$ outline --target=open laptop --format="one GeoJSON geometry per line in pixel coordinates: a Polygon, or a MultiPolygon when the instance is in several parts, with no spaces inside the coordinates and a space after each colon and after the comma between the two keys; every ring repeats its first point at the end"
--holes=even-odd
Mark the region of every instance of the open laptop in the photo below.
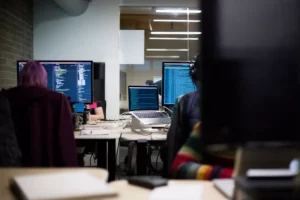
{"type": "Polygon", "coordinates": [[[171,120],[170,118],[165,112],[159,111],[159,106],[158,87],[156,86],[128,86],[129,104],[129,109],[130,113],[142,122],[143,124],[147,125],[166,124],[170,124],[171,120]]]}

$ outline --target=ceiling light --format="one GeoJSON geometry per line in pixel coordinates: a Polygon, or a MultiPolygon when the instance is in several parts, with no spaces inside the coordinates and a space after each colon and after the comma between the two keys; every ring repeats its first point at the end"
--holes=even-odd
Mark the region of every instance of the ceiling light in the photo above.
{"type": "Polygon", "coordinates": [[[173,55],[175,56],[146,56],[146,58],[159,58],[162,59],[160,58],[174,59],[178,59],[181,57],[177,55],[173,55]]]}
{"type": "Polygon", "coordinates": [[[184,38],[170,37],[149,37],[150,40],[198,40],[198,38],[184,38]]]}
{"type": "Polygon", "coordinates": [[[174,13],[176,14],[181,13],[188,14],[186,13],[193,14],[201,13],[201,10],[194,10],[184,9],[186,10],[180,9],[157,9],[156,12],[159,13],[174,13]]]}
{"type": "Polygon", "coordinates": [[[162,31],[152,31],[151,34],[154,35],[199,35],[202,33],[200,32],[178,32],[170,31],[166,32],[162,31]]]}
{"type": "Polygon", "coordinates": [[[175,22],[190,23],[198,23],[202,21],[200,20],[184,20],[170,19],[155,19],[152,21],[157,22],[175,22]]]}
{"type": "Polygon", "coordinates": [[[148,48],[148,49],[145,50],[149,51],[188,51],[188,49],[153,49],[148,48]]]}

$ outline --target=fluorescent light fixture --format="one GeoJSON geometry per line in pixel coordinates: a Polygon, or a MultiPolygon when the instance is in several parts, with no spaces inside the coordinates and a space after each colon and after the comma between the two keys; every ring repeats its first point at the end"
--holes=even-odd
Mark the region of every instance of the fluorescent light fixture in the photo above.
{"type": "Polygon", "coordinates": [[[185,14],[189,13],[190,14],[194,14],[201,13],[201,10],[197,10],[181,9],[157,9],[156,12],[159,13],[172,13],[177,14],[181,13],[185,14]]]}
{"type": "Polygon", "coordinates": [[[188,49],[153,49],[148,48],[148,49],[145,50],[149,51],[188,51],[188,49]]]}
{"type": "Polygon", "coordinates": [[[202,33],[200,32],[184,32],[168,31],[169,32],[161,31],[151,31],[151,34],[154,35],[199,35],[202,33]]]}
{"type": "Polygon", "coordinates": [[[181,57],[177,55],[172,55],[174,56],[146,56],[146,58],[153,58],[164,59],[162,58],[169,59],[178,59],[181,57]]]}
{"type": "Polygon", "coordinates": [[[184,38],[170,37],[149,37],[150,40],[198,40],[198,38],[184,38]]]}
{"type": "Polygon", "coordinates": [[[190,23],[198,23],[202,21],[200,20],[184,20],[170,19],[155,19],[152,21],[157,22],[175,22],[190,23]]]}

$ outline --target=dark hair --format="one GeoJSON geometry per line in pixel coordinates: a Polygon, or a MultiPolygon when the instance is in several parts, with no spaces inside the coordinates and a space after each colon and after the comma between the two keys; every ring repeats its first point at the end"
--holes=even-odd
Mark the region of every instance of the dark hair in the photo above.
{"type": "Polygon", "coordinates": [[[144,83],[147,85],[153,85],[153,81],[152,80],[148,80],[144,83]]]}
{"type": "Polygon", "coordinates": [[[198,82],[202,82],[201,65],[201,57],[199,53],[198,55],[197,55],[192,59],[190,67],[190,76],[194,83],[198,82]]]}
{"type": "Polygon", "coordinates": [[[36,61],[28,61],[23,68],[20,73],[20,85],[23,86],[27,87],[30,86],[35,86],[46,87],[47,85],[47,73],[43,65],[36,61]]]}

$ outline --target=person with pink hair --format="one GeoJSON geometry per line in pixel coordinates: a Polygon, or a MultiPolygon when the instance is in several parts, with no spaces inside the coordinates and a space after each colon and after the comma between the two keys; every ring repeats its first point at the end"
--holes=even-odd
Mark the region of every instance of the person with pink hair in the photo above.
{"type": "Polygon", "coordinates": [[[28,167],[53,167],[76,166],[78,165],[71,110],[69,101],[65,95],[51,90],[47,88],[47,73],[43,65],[36,61],[28,61],[20,72],[18,86],[10,89],[4,92],[10,103],[12,118],[15,127],[17,139],[22,153],[22,165],[28,167]]]}

